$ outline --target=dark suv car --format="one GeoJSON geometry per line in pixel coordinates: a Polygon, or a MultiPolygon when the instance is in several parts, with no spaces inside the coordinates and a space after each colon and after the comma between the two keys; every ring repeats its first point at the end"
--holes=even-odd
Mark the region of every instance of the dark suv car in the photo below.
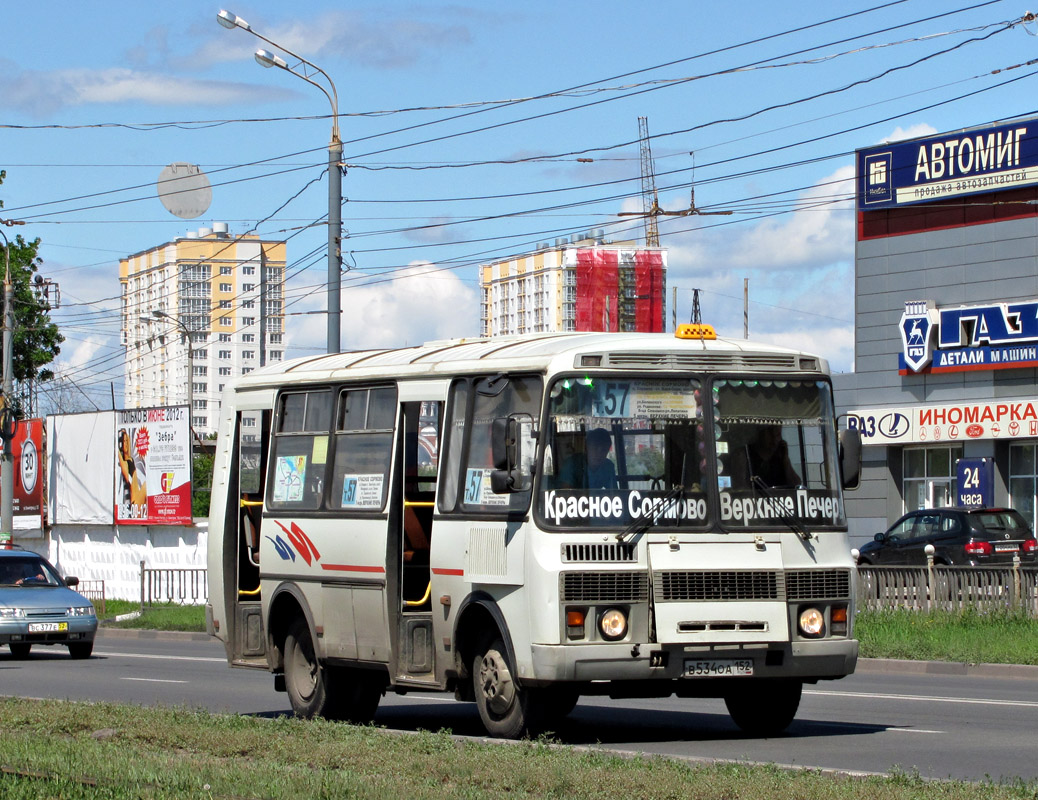
{"type": "Polygon", "coordinates": [[[876,534],[875,539],[859,549],[858,565],[926,565],[925,546],[931,543],[935,549],[934,560],[935,564],[973,566],[1010,564],[1017,554],[1024,565],[1035,565],[1038,543],[1025,519],[1016,510],[1003,508],[935,508],[909,512],[885,532],[876,534]]]}

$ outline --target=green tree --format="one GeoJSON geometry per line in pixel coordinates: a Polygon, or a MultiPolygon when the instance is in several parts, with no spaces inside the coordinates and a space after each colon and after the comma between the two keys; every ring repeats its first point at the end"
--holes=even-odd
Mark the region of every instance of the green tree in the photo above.
{"type": "Polygon", "coordinates": [[[195,454],[193,458],[192,516],[196,518],[204,518],[209,515],[214,455],[208,452],[195,454]]]}
{"type": "MultiPolygon", "coordinates": [[[[57,326],[49,317],[49,308],[37,299],[32,287],[34,276],[43,262],[38,253],[40,238],[29,241],[19,235],[7,236],[13,294],[14,318],[14,328],[12,334],[12,368],[13,378],[18,381],[45,381],[53,378],[53,372],[45,368],[60,352],[60,345],[64,340],[57,326]]],[[[6,171],[0,169],[0,185],[6,177],[6,171]]],[[[0,263],[0,269],[4,269],[7,263],[0,263]]]]}

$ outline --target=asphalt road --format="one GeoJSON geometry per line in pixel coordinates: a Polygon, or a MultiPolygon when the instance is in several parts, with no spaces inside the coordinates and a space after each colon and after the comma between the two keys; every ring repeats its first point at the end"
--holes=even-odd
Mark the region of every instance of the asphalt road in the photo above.
{"type": "MultiPolygon", "coordinates": [[[[563,742],[625,752],[654,753],[689,759],[723,759],[880,774],[897,768],[932,778],[1038,780],[1035,732],[1038,728],[1038,669],[996,670],[991,674],[920,674],[918,665],[868,663],[850,678],[806,687],[797,719],[784,735],[769,739],[747,738],[732,724],[721,700],[672,699],[627,701],[586,697],[559,727],[557,737],[563,742]]],[[[6,695],[128,702],[146,705],[173,705],[270,717],[290,711],[286,696],[273,691],[271,676],[263,671],[229,669],[221,645],[203,637],[155,638],[102,634],[89,661],[71,661],[64,648],[36,647],[30,661],[13,661],[5,647],[0,653],[0,691],[6,695]]],[[[437,693],[384,697],[375,724],[398,730],[449,728],[462,736],[483,736],[475,705],[455,702],[452,696],[437,693]]]]}

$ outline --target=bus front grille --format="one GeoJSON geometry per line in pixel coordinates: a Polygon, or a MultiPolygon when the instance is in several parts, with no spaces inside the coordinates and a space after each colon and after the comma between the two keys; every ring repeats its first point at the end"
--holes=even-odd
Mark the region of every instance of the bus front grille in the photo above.
{"type": "Polygon", "coordinates": [[[661,571],[654,574],[654,595],[658,601],[718,601],[773,600],[781,599],[781,573],[776,571],[744,570],[740,571],[661,571]]]}
{"type": "Polygon", "coordinates": [[[786,587],[787,595],[790,600],[825,599],[843,599],[850,598],[850,570],[836,569],[827,570],[819,569],[810,570],[791,570],[786,573],[786,587]]]}
{"type": "Polygon", "coordinates": [[[560,573],[560,595],[563,602],[580,602],[587,603],[610,602],[643,602],[648,600],[648,577],[645,571],[617,571],[613,572],[574,572],[560,573]]]}
{"type": "Polygon", "coordinates": [[[637,560],[635,544],[612,543],[567,543],[562,546],[562,561],[568,563],[594,563],[617,562],[632,562],[637,560]]]}
{"type": "Polygon", "coordinates": [[[843,569],[809,569],[805,570],[774,571],[770,570],[658,571],[653,574],[653,588],[655,600],[663,602],[786,600],[794,601],[814,599],[848,599],[850,595],[850,572],[843,569]]]}

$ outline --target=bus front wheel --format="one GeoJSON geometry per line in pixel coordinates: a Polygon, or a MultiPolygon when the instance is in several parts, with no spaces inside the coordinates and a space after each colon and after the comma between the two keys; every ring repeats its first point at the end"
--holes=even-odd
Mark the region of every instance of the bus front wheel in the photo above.
{"type": "Polygon", "coordinates": [[[499,738],[517,739],[537,732],[537,724],[541,709],[536,691],[519,686],[514,679],[514,666],[509,661],[504,643],[499,637],[485,642],[478,650],[473,662],[472,675],[476,702],[483,725],[490,735],[499,738]]]}
{"type": "Polygon", "coordinates": [[[792,722],[798,709],[802,691],[802,682],[793,680],[748,683],[725,695],[724,699],[731,718],[741,730],[750,735],[767,737],[776,735],[784,731],[792,722]]]}

